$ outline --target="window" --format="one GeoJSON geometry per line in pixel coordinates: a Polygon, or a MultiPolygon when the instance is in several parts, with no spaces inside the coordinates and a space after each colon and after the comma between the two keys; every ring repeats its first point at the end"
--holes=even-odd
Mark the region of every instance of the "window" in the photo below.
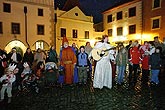
{"type": "Polygon", "coordinates": [[[1,21],[0,23],[0,34],[4,33],[3,32],[3,25],[1,21]]]}
{"type": "Polygon", "coordinates": [[[123,35],[123,28],[122,27],[118,27],[117,30],[117,36],[119,36],[123,35]]]}
{"type": "Polygon", "coordinates": [[[74,29],[73,32],[73,38],[77,38],[77,35],[78,31],[74,29]]]}
{"type": "Polygon", "coordinates": [[[153,0],[152,5],[153,8],[157,8],[161,7],[161,0],[153,0]]]}
{"type": "Polygon", "coordinates": [[[108,29],[108,36],[112,36],[112,29],[108,29]]]}
{"type": "Polygon", "coordinates": [[[44,35],[44,25],[37,25],[37,34],[40,35],[44,35]]]}
{"type": "Polygon", "coordinates": [[[134,8],[130,8],[129,11],[129,17],[137,16],[136,15],[136,7],[132,7],[134,8]]]}
{"type": "Polygon", "coordinates": [[[108,15],[107,20],[108,24],[110,22],[112,22],[112,15],[108,15]]]}
{"type": "Polygon", "coordinates": [[[75,16],[78,16],[78,13],[75,13],[75,16]]]}
{"type": "Polygon", "coordinates": [[[13,23],[10,25],[12,25],[11,29],[12,28],[11,32],[12,30],[12,34],[20,34],[20,24],[18,23],[13,23]]]}
{"type": "Polygon", "coordinates": [[[66,29],[65,28],[61,28],[61,37],[66,37],[66,29]]]}
{"type": "Polygon", "coordinates": [[[38,16],[43,16],[43,9],[38,9],[38,16]]]}
{"type": "Polygon", "coordinates": [[[36,49],[40,48],[43,49],[44,49],[44,42],[40,41],[37,41],[36,44],[36,49]]]}
{"type": "Polygon", "coordinates": [[[130,25],[129,28],[129,34],[135,34],[136,32],[136,25],[130,25]]]}
{"type": "Polygon", "coordinates": [[[122,11],[121,11],[117,13],[117,20],[123,19],[122,18],[122,11]]]}
{"type": "Polygon", "coordinates": [[[3,11],[6,12],[10,13],[11,11],[11,4],[5,3],[3,3],[3,11]]]}
{"type": "Polygon", "coordinates": [[[89,39],[89,31],[85,31],[85,39],[89,39]]]}
{"type": "Polygon", "coordinates": [[[160,17],[155,17],[157,18],[153,18],[152,21],[152,29],[155,29],[160,28],[160,17]]]}

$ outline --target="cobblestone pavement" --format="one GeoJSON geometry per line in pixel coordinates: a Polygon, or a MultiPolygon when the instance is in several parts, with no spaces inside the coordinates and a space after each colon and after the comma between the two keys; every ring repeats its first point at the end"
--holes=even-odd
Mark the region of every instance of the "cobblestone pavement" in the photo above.
{"type": "Polygon", "coordinates": [[[161,77],[161,84],[158,86],[142,85],[140,79],[138,82],[136,86],[134,87],[128,87],[128,85],[126,81],[124,85],[120,86],[119,86],[115,84],[114,85],[112,89],[104,88],[100,90],[101,89],[93,89],[92,86],[92,82],[91,82],[86,85],[79,86],[77,85],[68,86],[66,85],[61,88],[60,87],[56,87],[42,88],[40,93],[38,94],[32,93],[30,92],[25,94],[21,93],[17,96],[13,96],[11,105],[6,103],[6,102],[1,103],[0,106],[0,110],[165,110],[165,80],[164,75],[162,79],[161,77]]]}

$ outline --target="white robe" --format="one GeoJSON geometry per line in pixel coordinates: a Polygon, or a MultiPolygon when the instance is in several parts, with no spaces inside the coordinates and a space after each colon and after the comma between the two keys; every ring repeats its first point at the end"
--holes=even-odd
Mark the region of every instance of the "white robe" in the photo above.
{"type": "MultiPolygon", "coordinates": [[[[113,54],[114,52],[113,50],[109,50],[108,54],[109,55],[105,56],[98,61],[97,61],[95,69],[94,77],[93,86],[94,88],[98,88],[102,89],[104,86],[111,89],[112,87],[112,69],[111,65],[110,60],[114,60],[113,54]]],[[[94,48],[99,49],[100,49],[104,48],[109,49],[113,47],[111,46],[110,45],[106,43],[98,42],[94,48]]]]}

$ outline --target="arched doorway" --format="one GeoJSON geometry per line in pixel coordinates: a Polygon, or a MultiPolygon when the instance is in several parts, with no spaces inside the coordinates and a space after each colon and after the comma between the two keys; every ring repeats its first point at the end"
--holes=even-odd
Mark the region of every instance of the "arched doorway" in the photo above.
{"type": "Polygon", "coordinates": [[[48,43],[42,40],[40,40],[36,41],[32,46],[31,49],[34,51],[38,49],[39,48],[40,48],[47,51],[47,49],[48,51],[50,47],[48,43]]]}
{"type": "Polygon", "coordinates": [[[27,48],[26,47],[21,41],[17,40],[14,40],[10,42],[6,45],[5,49],[8,54],[14,46],[17,50],[17,52],[19,52],[23,57],[23,55],[26,51],[27,48]]]}

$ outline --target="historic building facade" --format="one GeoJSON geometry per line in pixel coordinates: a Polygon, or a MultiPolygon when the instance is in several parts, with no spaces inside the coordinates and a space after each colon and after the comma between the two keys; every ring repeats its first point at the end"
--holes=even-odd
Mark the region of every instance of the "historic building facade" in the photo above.
{"type": "Polygon", "coordinates": [[[30,47],[32,50],[36,50],[37,48],[41,48],[45,50],[48,50],[50,45],[53,45],[55,36],[54,30],[54,0],[0,0],[0,48],[4,49],[8,52],[10,51],[12,47],[16,47],[20,49],[23,52],[25,52],[27,47],[30,47]]]}
{"type": "Polygon", "coordinates": [[[86,16],[81,10],[78,6],[76,6],[71,9],[67,11],[65,11],[57,9],[55,13],[56,13],[57,18],[56,27],[56,44],[59,43],[56,46],[57,51],[60,51],[62,39],[65,35],[66,36],[69,42],[69,45],[72,45],[72,43],[78,44],[77,45],[79,48],[81,45],[85,45],[86,42],[89,41],[93,44],[94,44],[95,39],[93,39],[94,32],[93,23],[93,17],[91,16],[86,16]]]}
{"type": "Polygon", "coordinates": [[[127,0],[127,2],[119,4],[110,8],[107,10],[103,12],[103,25],[105,34],[106,34],[110,37],[110,41],[113,42],[121,42],[125,41],[126,42],[129,40],[137,40],[141,41],[142,33],[142,1],[140,0],[132,0],[134,1],[129,0],[129,1],[127,0]]]}
{"type": "Polygon", "coordinates": [[[143,2],[143,39],[149,39],[153,40],[153,37],[158,36],[159,36],[160,40],[164,42],[165,42],[165,0],[142,0],[143,2]]]}

